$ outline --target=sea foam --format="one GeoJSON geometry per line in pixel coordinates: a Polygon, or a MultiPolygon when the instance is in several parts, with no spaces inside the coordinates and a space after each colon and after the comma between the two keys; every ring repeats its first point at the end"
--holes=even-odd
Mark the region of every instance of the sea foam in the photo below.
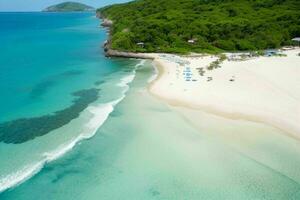
{"type": "MultiPolygon", "coordinates": [[[[101,127],[108,117],[113,110],[115,105],[116,105],[116,101],[121,102],[118,98],[117,100],[107,103],[94,106],[89,106],[86,110],[93,115],[85,125],[85,131],[80,134],[76,137],[70,141],[64,144],[59,146],[58,148],[53,151],[43,153],[42,160],[38,162],[31,165],[26,166],[14,173],[8,175],[4,177],[0,177],[0,193],[10,188],[18,185],[24,182],[36,174],[42,169],[44,165],[55,160],[59,158],[74,148],[77,143],[85,139],[88,139],[95,135],[99,127],[101,127]]],[[[123,100],[123,95],[122,98],[123,100]]]]}
{"type": "Polygon", "coordinates": [[[43,162],[39,162],[32,165],[29,165],[22,168],[22,169],[15,172],[4,177],[0,177],[0,193],[23,182],[27,180],[40,171],[43,167],[43,162]]]}
{"type": "Polygon", "coordinates": [[[113,111],[115,106],[123,100],[126,96],[126,94],[129,89],[129,83],[133,81],[135,77],[136,73],[136,69],[144,64],[145,60],[141,60],[135,67],[131,74],[121,78],[117,86],[123,88],[122,92],[120,97],[110,102],[99,104],[95,106],[88,106],[87,111],[91,113],[93,117],[90,118],[88,122],[84,125],[86,129],[83,133],[79,134],[78,136],[67,143],[61,145],[56,149],[50,152],[45,152],[42,157],[43,159],[36,163],[28,165],[13,173],[5,176],[0,177],[0,193],[6,190],[17,186],[29,179],[38,173],[46,164],[55,160],[59,158],[74,148],[76,144],[85,139],[88,139],[94,136],[99,128],[102,126],[109,116],[109,114],[113,111]]]}

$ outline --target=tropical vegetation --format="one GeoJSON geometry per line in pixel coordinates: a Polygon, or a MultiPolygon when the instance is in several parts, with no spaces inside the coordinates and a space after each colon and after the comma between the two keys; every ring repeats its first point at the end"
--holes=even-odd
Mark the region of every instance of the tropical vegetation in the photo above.
{"type": "Polygon", "coordinates": [[[300,36],[300,0],[137,0],[123,4],[118,4],[98,9],[97,12],[104,18],[112,20],[113,24],[111,28],[111,48],[117,50],[137,52],[174,52],[178,53],[197,52],[213,52],[232,51],[255,50],[273,48],[277,48],[281,46],[290,44],[293,37],[300,36]]]}

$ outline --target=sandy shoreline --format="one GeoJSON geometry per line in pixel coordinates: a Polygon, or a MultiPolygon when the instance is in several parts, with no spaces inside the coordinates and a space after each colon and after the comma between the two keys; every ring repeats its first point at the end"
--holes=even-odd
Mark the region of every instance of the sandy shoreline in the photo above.
{"type": "Polygon", "coordinates": [[[288,56],[282,57],[260,57],[242,61],[225,61],[221,64],[221,68],[211,70],[206,70],[207,65],[219,58],[213,56],[191,57],[166,55],[158,54],[150,54],[155,58],[153,62],[159,72],[156,78],[149,86],[149,90],[153,95],[166,101],[171,105],[189,108],[196,110],[203,111],[231,119],[252,121],[270,125],[283,131],[295,138],[300,139],[300,57],[296,54],[300,53],[300,49],[296,49],[282,52],[288,56]],[[206,72],[200,76],[199,68],[203,68],[206,72]],[[188,78],[185,74],[188,73],[188,78]]]}
{"type": "MultiPolygon", "coordinates": [[[[243,61],[224,60],[220,67],[211,71],[206,70],[209,64],[217,60],[217,57],[206,55],[178,56],[167,54],[121,52],[110,49],[110,39],[108,39],[104,46],[106,56],[145,59],[152,59],[158,73],[153,81],[149,85],[149,90],[151,94],[166,101],[171,105],[203,111],[227,118],[238,120],[244,120],[262,123],[270,125],[283,131],[294,138],[300,140],[300,56],[297,56],[300,52],[299,48],[295,50],[291,50],[283,52],[288,57],[261,57],[243,61]],[[188,66],[193,77],[188,82],[182,78],[183,69],[188,66]],[[205,74],[202,73],[204,68],[205,74]]],[[[97,16],[104,19],[102,26],[110,28],[112,21],[106,19],[101,16],[97,16]]],[[[227,54],[228,57],[234,54],[227,54]]]]}

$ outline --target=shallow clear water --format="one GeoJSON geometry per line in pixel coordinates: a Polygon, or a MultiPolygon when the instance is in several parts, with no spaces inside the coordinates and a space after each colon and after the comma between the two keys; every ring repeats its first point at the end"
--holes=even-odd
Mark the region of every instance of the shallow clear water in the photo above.
{"type": "Polygon", "coordinates": [[[1,94],[0,103],[0,192],[25,180],[40,170],[44,164],[61,156],[67,151],[72,149],[76,143],[82,139],[91,137],[113,109],[115,102],[124,96],[124,92],[128,89],[126,83],[131,81],[134,74],[135,65],[140,61],[117,59],[107,59],[103,56],[101,45],[107,37],[106,30],[99,28],[99,22],[94,13],[0,13],[0,41],[1,45],[0,52],[0,90],[1,94]],[[81,96],[74,96],[74,94],[81,94],[81,96]]]}
{"type": "Polygon", "coordinates": [[[63,157],[45,166],[39,174],[15,189],[2,194],[1,199],[135,199],[300,199],[299,172],[300,161],[295,155],[300,152],[299,143],[281,134],[272,128],[260,124],[223,119],[203,113],[203,124],[197,128],[182,116],[165,104],[150,96],[145,87],[153,69],[147,62],[137,70],[137,74],[125,99],[117,105],[106,122],[91,139],[83,141],[63,157]],[[274,151],[275,147],[280,148],[280,155],[274,151]],[[220,123],[220,127],[213,126],[209,123],[220,123]],[[294,148],[289,147],[294,144],[294,148]]]}
{"type": "MultiPolygon", "coordinates": [[[[99,62],[106,62],[102,67],[111,70],[93,80],[94,72],[86,76],[86,88],[95,87],[94,81],[105,80],[96,87],[101,89],[101,95],[98,100],[92,103],[75,119],[66,125],[45,135],[21,144],[0,144],[1,161],[0,172],[6,175],[11,169],[15,170],[20,166],[30,166],[21,169],[19,174],[30,173],[30,169],[36,170],[28,180],[17,186],[0,193],[0,200],[16,199],[20,200],[39,199],[53,199],[57,200],[76,199],[179,199],[239,199],[300,199],[300,161],[299,157],[300,149],[299,142],[287,136],[278,130],[261,124],[238,120],[231,120],[204,113],[196,115],[202,119],[193,124],[189,117],[150,95],[146,88],[149,80],[154,72],[150,62],[144,62],[128,60],[110,60],[102,57],[99,62]],[[124,96],[128,83],[130,87],[123,101],[119,102],[124,96]],[[31,165],[37,163],[37,167],[31,165]]],[[[20,176],[16,173],[5,180],[14,180],[20,176]]],[[[74,84],[74,91],[85,87],[74,84]]],[[[105,33],[98,29],[100,35],[105,33]]],[[[71,103],[67,100],[65,107],[71,103]]],[[[67,92],[62,94],[71,94],[67,92]]]]}

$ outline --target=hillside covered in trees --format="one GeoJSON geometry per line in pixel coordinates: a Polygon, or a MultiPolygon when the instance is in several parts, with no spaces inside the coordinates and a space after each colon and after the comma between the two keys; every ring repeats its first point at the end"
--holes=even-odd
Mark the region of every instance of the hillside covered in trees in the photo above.
{"type": "Polygon", "coordinates": [[[92,11],[96,10],[92,7],[81,3],[75,2],[66,2],[58,4],[51,6],[50,6],[43,10],[45,12],[77,12],[92,11]]]}
{"type": "Polygon", "coordinates": [[[251,50],[274,48],[290,44],[293,37],[300,36],[300,0],[137,0],[129,3],[114,5],[98,9],[98,14],[113,21],[111,29],[111,47],[116,50],[139,52],[175,52],[179,53],[196,52],[217,52],[222,51],[251,50]]]}

